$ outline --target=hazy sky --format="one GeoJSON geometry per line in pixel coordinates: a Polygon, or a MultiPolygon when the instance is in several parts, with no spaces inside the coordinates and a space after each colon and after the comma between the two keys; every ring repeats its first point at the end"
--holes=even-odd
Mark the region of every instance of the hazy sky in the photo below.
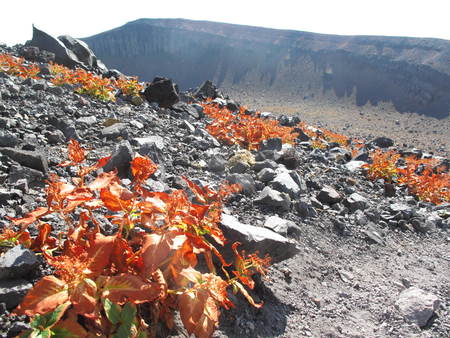
{"type": "Polygon", "coordinates": [[[450,40],[450,0],[273,0],[185,0],[181,1],[161,0],[78,0],[74,1],[54,0],[1,0],[0,41],[8,44],[23,43],[32,37],[32,23],[41,29],[55,36],[66,34],[76,37],[87,37],[122,25],[137,18],[184,18],[198,20],[206,20],[285,29],[290,29],[334,34],[385,35],[443,38],[450,40]]]}

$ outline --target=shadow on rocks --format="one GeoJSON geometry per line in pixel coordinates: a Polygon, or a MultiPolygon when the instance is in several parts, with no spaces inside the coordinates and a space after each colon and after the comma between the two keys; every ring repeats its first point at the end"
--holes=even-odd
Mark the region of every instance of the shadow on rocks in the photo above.
{"type": "Polygon", "coordinates": [[[287,318],[290,312],[294,310],[291,306],[280,301],[264,283],[260,276],[255,275],[251,277],[255,280],[255,288],[249,292],[257,304],[264,301],[264,305],[258,309],[249,304],[247,300],[240,294],[232,295],[230,298],[236,307],[229,310],[223,310],[220,319],[220,324],[218,330],[222,335],[219,334],[220,337],[268,337],[278,337],[286,331],[287,322],[287,318]]]}

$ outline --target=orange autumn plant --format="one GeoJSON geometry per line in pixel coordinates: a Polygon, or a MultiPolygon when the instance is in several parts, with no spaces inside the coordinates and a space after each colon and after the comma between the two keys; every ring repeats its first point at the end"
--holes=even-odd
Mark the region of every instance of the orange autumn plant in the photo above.
{"type": "Polygon", "coordinates": [[[246,109],[243,107],[240,108],[239,112],[235,113],[225,108],[219,108],[219,106],[210,102],[207,102],[202,105],[206,114],[214,120],[206,127],[209,133],[218,139],[230,144],[237,144],[250,150],[255,150],[259,148],[259,143],[264,140],[271,138],[280,137],[284,143],[289,143],[294,144],[298,135],[293,128],[281,126],[277,120],[263,119],[258,116],[254,116],[245,114],[246,109]]]}
{"type": "Polygon", "coordinates": [[[410,193],[419,197],[419,199],[436,204],[440,204],[446,202],[450,202],[450,173],[444,171],[443,167],[436,167],[439,162],[435,159],[417,159],[412,156],[406,158],[406,167],[397,169],[399,170],[399,176],[398,183],[406,185],[410,193]]]}
{"type": "Polygon", "coordinates": [[[398,161],[401,155],[393,151],[382,152],[379,148],[371,154],[372,162],[373,163],[364,165],[362,166],[368,169],[368,178],[372,180],[379,179],[383,179],[387,182],[391,183],[392,181],[397,179],[398,175],[397,161],[398,161]]]}
{"type": "Polygon", "coordinates": [[[115,101],[115,97],[114,93],[115,89],[112,84],[110,79],[102,77],[81,69],[72,70],[66,67],[52,63],[50,65],[50,70],[54,77],[51,81],[54,85],[58,85],[69,84],[77,86],[75,90],[77,93],[89,95],[97,98],[103,101],[115,101]]]}
{"type": "Polygon", "coordinates": [[[136,157],[131,164],[131,171],[134,177],[130,189],[121,185],[116,172],[102,173],[89,182],[87,175],[107,164],[108,156],[89,166],[84,165],[86,151],[73,139],[69,145],[69,160],[59,165],[77,167],[77,176],[67,183],[55,175],[49,180],[47,190],[47,206],[38,208],[22,218],[10,219],[18,231],[11,227],[3,233],[4,241],[13,244],[24,243],[42,253],[48,264],[54,268],[54,274],[44,277],[33,286],[14,313],[30,315],[32,329],[23,333],[21,337],[60,335],[81,337],[94,336],[155,337],[158,323],[164,323],[171,329],[174,325],[174,311],[179,311],[186,330],[197,337],[210,337],[217,326],[221,307],[230,308],[234,304],[228,299],[227,289],[231,287],[236,292],[241,292],[253,306],[261,307],[253,301],[246,289],[254,286],[251,276],[256,272],[265,274],[270,258],[259,258],[256,254],[248,255],[237,253],[237,243],[232,245],[236,255],[236,269],[232,269],[218,251],[227,242],[219,226],[222,205],[227,197],[238,190],[237,185],[224,185],[217,191],[207,187],[203,188],[184,178],[196,198],[196,203],[191,202],[183,190],[175,190],[170,193],[148,191],[144,183],[158,168],[148,157],[136,157]],[[57,214],[69,227],[59,241],[50,236],[51,226],[39,220],[47,214],[57,214]],[[102,214],[118,227],[113,235],[102,235],[101,226],[105,221],[102,214]],[[32,240],[24,231],[33,223],[41,224],[39,236],[32,240]],[[224,279],[216,273],[213,255],[221,262],[224,279]],[[209,272],[199,268],[198,260],[201,254],[209,272]]]}
{"type": "Polygon", "coordinates": [[[140,92],[145,88],[140,84],[139,85],[138,78],[136,77],[121,77],[118,79],[113,81],[113,85],[117,88],[121,90],[124,95],[133,96],[139,96],[140,92]]]}
{"type": "Polygon", "coordinates": [[[40,68],[36,64],[32,63],[26,64],[24,58],[16,57],[6,54],[0,54],[0,72],[6,73],[10,75],[17,76],[24,78],[30,78],[37,79],[40,72],[40,68]]]}
{"type": "Polygon", "coordinates": [[[368,176],[370,180],[379,179],[383,179],[388,182],[396,182],[407,187],[409,192],[417,197],[421,200],[437,204],[445,203],[450,201],[450,173],[444,171],[444,168],[434,168],[439,162],[435,159],[418,159],[414,157],[405,157],[406,167],[398,167],[397,162],[401,155],[393,151],[384,152],[377,150],[371,154],[372,159],[372,163],[364,165],[368,170],[368,176]]]}

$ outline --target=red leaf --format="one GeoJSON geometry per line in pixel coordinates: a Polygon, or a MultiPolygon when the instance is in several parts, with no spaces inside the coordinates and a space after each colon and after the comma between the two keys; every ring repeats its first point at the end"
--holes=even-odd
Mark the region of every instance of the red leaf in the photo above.
{"type": "Polygon", "coordinates": [[[69,300],[69,294],[67,288],[67,284],[63,281],[51,275],[52,276],[46,276],[39,280],[27,294],[20,305],[15,312],[20,315],[25,314],[29,316],[33,316],[37,314],[43,314],[53,310],[58,306],[69,300]]]}

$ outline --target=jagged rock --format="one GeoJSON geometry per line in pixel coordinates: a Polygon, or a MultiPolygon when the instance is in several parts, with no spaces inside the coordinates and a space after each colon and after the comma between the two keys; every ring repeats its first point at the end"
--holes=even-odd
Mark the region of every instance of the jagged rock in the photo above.
{"type": "Polygon", "coordinates": [[[7,309],[11,310],[17,307],[21,302],[26,293],[32,288],[32,284],[26,280],[20,279],[15,279],[13,280],[0,280],[0,303],[5,303],[7,309]]]}
{"type": "Polygon", "coordinates": [[[299,236],[301,231],[301,229],[293,222],[292,221],[281,218],[278,216],[270,216],[268,217],[267,217],[264,223],[264,227],[265,227],[274,231],[285,237],[289,235],[299,236]]]}
{"type": "Polygon", "coordinates": [[[428,321],[432,316],[435,311],[439,308],[440,302],[437,296],[434,295],[416,287],[410,287],[402,292],[396,302],[396,306],[406,319],[416,324],[421,328],[427,325],[428,321]]]}
{"type": "Polygon", "coordinates": [[[292,147],[288,147],[288,148],[282,150],[278,155],[278,159],[276,159],[277,162],[285,165],[287,169],[292,170],[293,170],[299,165],[300,161],[300,156],[297,151],[293,148],[292,147]]]}
{"type": "Polygon", "coordinates": [[[266,168],[270,169],[274,169],[273,170],[278,168],[278,164],[274,161],[269,159],[265,159],[267,160],[259,161],[255,162],[253,169],[258,172],[259,171],[266,168]]]}
{"type": "Polygon", "coordinates": [[[369,145],[374,145],[381,148],[386,148],[390,147],[394,145],[394,141],[391,139],[387,137],[379,137],[369,142],[369,145]]]}
{"type": "Polygon", "coordinates": [[[321,191],[318,193],[317,198],[320,202],[327,204],[332,204],[340,202],[342,199],[342,197],[336,190],[329,186],[324,186],[321,191]]]}
{"type": "Polygon", "coordinates": [[[76,56],[79,62],[83,63],[86,67],[92,68],[96,66],[96,58],[93,52],[91,51],[86,43],[80,40],[73,38],[68,35],[63,35],[58,37],[58,41],[59,39],[65,46],[65,47],[72,51],[76,56]]]}
{"type": "Polygon", "coordinates": [[[101,130],[101,136],[109,140],[113,140],[119,138],[117,137],[121,137],[125,139],[128,138],[128,134],[127,125],[123,123],[117,123],[110,126],[106,127],[101,130]]]}
{"type": "Polygon", "coordinates": [[[235,163],[229,167],[229,171],[232,173],[243,173],[249,170],[250,168],[251,167],[247,164],[249,163],[241,162],[237,162],[235,163]]]}
{"type": "Polygon", "coordinates": [[[82,66],[81,62],[77,58],[77,56],[60,41],[56,38],[38,29],[33,25],[33,36],[32,40],[27,43],[28,46],[35,46],[42,50],[51,52],[55,54],[55,62],[64,65],[68,67],[82,66]]]}
{"type": "Polygon", "coordinates": [[[275,190],[286,193],[292,198],[295,199],[293,198],[299,197],[298,196],[300,192],[300,188],[296,182],[292,179],[291,175],[287,172],[282,172],[278,174],[277,175],[270,184],[275,190]]]}
{"type": "Polygon", "coordinates": [[[177,92],[175,84],[170,79],[157,77],[148,85],[144,92],[144,95],[148,102],[156,102],[160,107],[164,108],[168,108],[178,102],[179,100],[178,92],[177,92]]]}
{"type": "Polygon", "coordinates": [[[195,132],[195,128],[189,121],[185,120],[183,120],[180,125],[181,128],[184,129],[188,130],[190,133],[194,133],[195,132]]]}
{"type": "Polygon", "coordinates": [[[264,168],[257,174],[258,180],[259,180],[264,183],[266,183],[274,179],[275,178],[277,174],[276,174],[275,170],[268,168],[264,168]]]}
{"type": "Polygon", "coordinates": [[[260,151],[270,150],[273,151],[280,151],[282,148],[282,142],[281,138],[277,138],[272,138],[264,140],[260,142],[260,151]]]}
{"type": "Polygon", "coordinates": [[[199,105],[191,105],[183,102],[179,102],[172,105],[171,109],[178,112],[185,113],[196,119],[201,119],[204,115],[203,108],[199,105]]]}
{"type": "Polygon", "coordinates": [[[6,203],[10,200],[20,199],[23,196],[22,191],[16,189],[12,189],[0,188],[0,205],[8,204],[6,203]]]}
{"type": "Polygon", "coordinates": [[[76,141],[81,141],[81,140],[76,129],[74,124],[73,123],[70,119],[66,119],[58,118],[52,115],[49,119],[49,123],[52,125],[56,128],[62,131],[67,141],[71,139],[78,140],[76,141]]]}
{"type": "Polygon", "coordinates": [[[309,201],[305,198],[303,198],[298,201],[295,202],[295,208],[300,217],[306,218],[311,217],[315,217],[317,216],[317,212],[314,208],[310,201],[309,201]]]}
{"type": "Polygon", "coordinates": [[[359,209],[359,210],[363,210],[366,209],[368,202],[366,198],[357,193],[352,193],[351,195],[347,197],[343,200],[343,204],[352,212],[354,212],[359,209]]]}
{"type": "Polygon", "coordinates": [[[405,204],[399,203],[394,203],[389,206],[390,211],[393,213],[403,212],[410,213],[412,209],[411,207],[405,204]]]}
{"type": "Polygon", "coordinates": [[[374,224],[370,223],[364,231],[365,234],[369,240],[373,242],[381,245],[385,245],[385,241],[379,231],[374,224]]]}
{"type": "Polygon", "coordinates": [[[29,185],[42,184],[44,177],[43,172],[17,164],[13,164],[10,168],[8,179],[8,183],[14,185],[20,180],[25,179],[29,185]]]}
{"type": "Polygon", "coordinates": [[[225,169],[226,161],[223,156],[218,154],[213,154],[215,155],[212,155],[208,162],[208,170],[214,172],[223,172],[225,169]]]}
{"type": "Polygon", "coordinates": [[[50,131],[45,133],[45,137],[46,137],[49,143],[53,145],[58,144],[64,143],[66,140],[66,139],[63,132],[59,130],[53,130],[55,131],[50,131]]]}
{"type": "Polygon", "coordinates": [[[218,142],[216,138],[215,138],[204,129],[202,128],[196,128],[194,134],[202,138],[202,142],[204,140],[206,144],[206,148],[205,150],[210,147],[220,147],[220,143],[218,142]]]}
{"type": "Polygon", "coordinates": [[[1,153],[9,157],[13,160],[24,166],[41,171],[46,175],[48,171],[48,163],[46,158],[41,152],[35,151],[29,151],[16,149],[14,148],[0,147],[0,153],[1,153]]]}
{"type": "Polygon", "coordinates": [[[19,140],[15,134],[13,134],[10,132],[2,130],[0,130],[0,147],[15,147],[19,142],[19,140]]]}
{"type": "Polygon", "coordinates": [[[255,183],[251,175],[247,174],[231,174],[226,177],[226,180],[231,184],[237,184],[241,185],[243,194],[248,195],[254,194],[256,190],[255,183]]]}
{"type": "Polygon", "coordinates": [[[198,87],[198,88],[194,93],[194,97],[199,98],[204,98],[202,99],[210,98],[215,99],[222,96],[221,95],[217,88],[210,80],[206,80],[203,84],[198,87]]]}
{"type": "Polygon", "coordinates": [[[261,227],[257,227],[239,222],[233,215],[222,214],[221,228],[223,231],[226,238],[231,242],[237,241],[242,243],[242,248],[249,252],[259,251],[261,256],[268,254],[272,257],[272,262],[279,262],[295,255],[299,251],[296,245],[284,237],[268,229],[261,227]]]}
{"type": "Polygon", "coordinates": [[[19,51],[21,56],[30,61],[40,62],[44,63],[48,63],[52,61],[55,61],[55,54],[51,52],[44,50],[40,50],[38,47],[34,46],[23,46],[19,51]]]}
{"type": "Polygon", "coordinates": [[[96,116],[92,115],[90,116],[84,116],[77,119],[77,123],[80,123],[88,125],[95,125],[97,123],[97,119],[96,116]]]}
{"type": "Polygon", "coordinates": [[[47,88],[47,92],[57,96],[60,96],[64,94],[64,89],[62,87],[58,86],[50,86],[47,88]]]}
{"type": "Polygon", "coordinates": [[[277,191],[269,187],[265,187],[254,200],[254,203],[264,205],[273,208],[280,209],[283,211],[289,211],[291,204],[291,200],[288,194],[277,191]]]}
{"type": "Polygon", "coordinates": [[[132,139],[132,144],[140,147],[140,151],[139,152],[145,153],[147,149],[152,147],[154,144],[154,146],[157,150],[161,152],[165,150],[165,143],[164,139],[160,136],[156,135],[151,135],[153,136],[149,136],[137,138],[132,139]]]}
{"type": "Polygon", "coordinates": [[[19,245],[12,248],[7,251],[4,255],[0,256],[0,280],[5,279],[15,279],[23,277],[27,275],[35,269],[39,264],[39,263],[34,253],[28,249],[26,249],[19,245]]]}
{"type": "Polygon", "coordinates": [[[111,171],[117,168],[120,177],[126,177],[129,175],[130,163],[134,157],[134,153],[132,147],[128,141],[122,141],[115,147],[112,153],[109,161],[103,168],[104,171],[107,172],[111,171]]]}

